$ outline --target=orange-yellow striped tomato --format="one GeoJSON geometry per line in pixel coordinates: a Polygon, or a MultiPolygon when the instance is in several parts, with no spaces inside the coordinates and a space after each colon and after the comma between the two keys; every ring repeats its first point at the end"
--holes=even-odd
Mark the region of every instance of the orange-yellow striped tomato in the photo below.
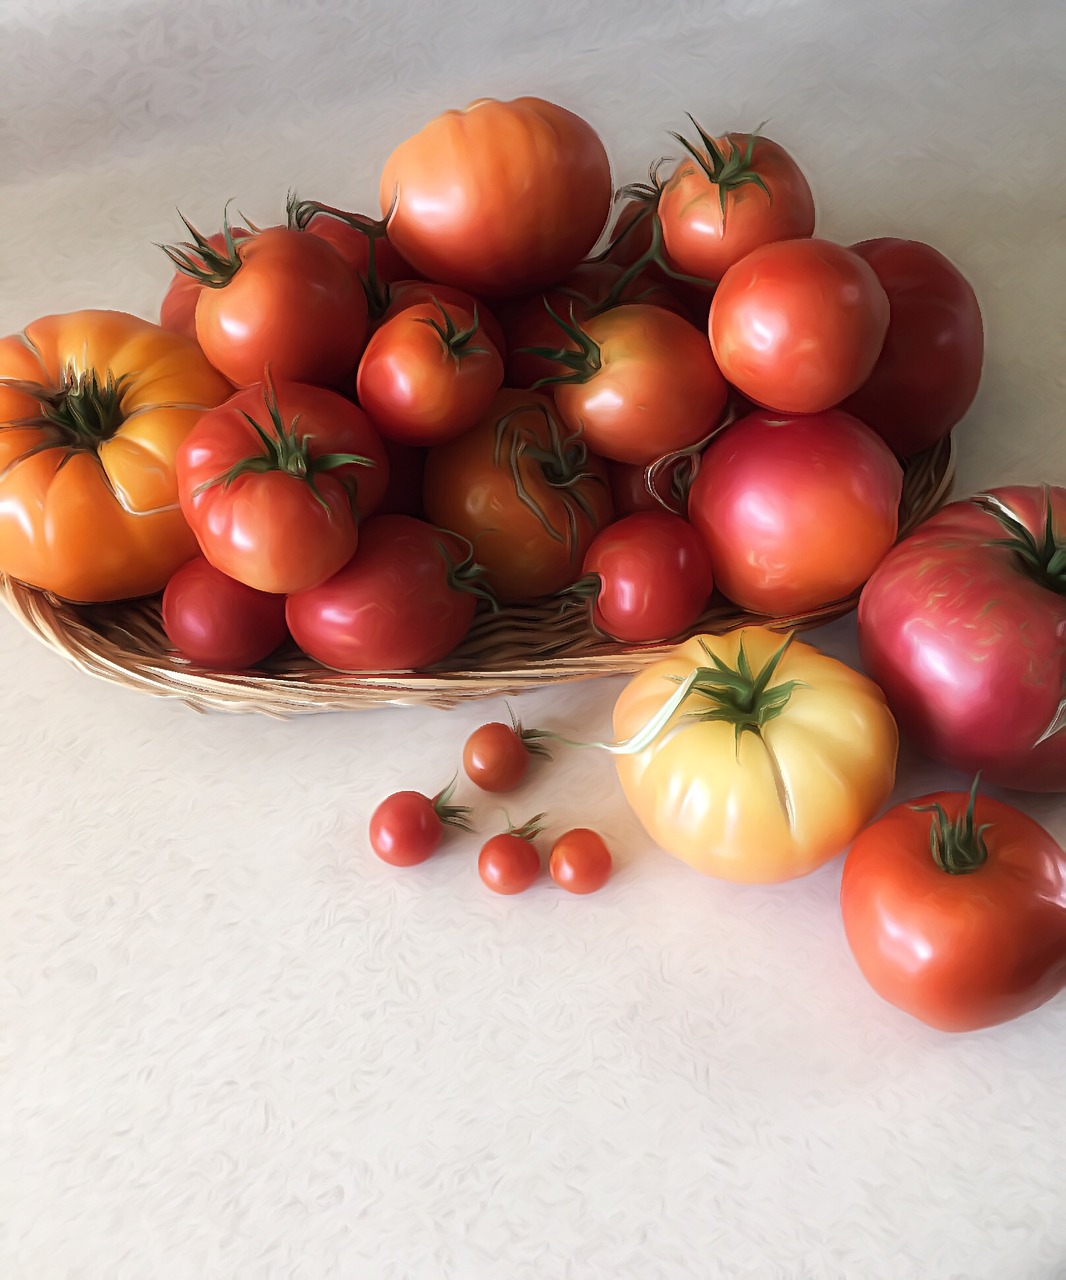
{"type": "Polygon", "coordinates": [[[174,468],[177,449],[204,410],[220,403],[233,391],[192,340],[131,315],[115,311],[89,310],[40,318],[19,334],[0,339],[0,572],[73,601],[94,602],[141,596],[162,589],[172,573],[198,549],[179,507],[174,468]]]}
{"type": "Polygon", "coordinates": [[[879,688],[869,679],[812,646],[761,627],[747,627],[722,636],[696,635],[641,670],[622,691],[614,710],[614,731],[619,739],[632,739],[674,700],[678,702],[650,743],[629,754],[615,754],[623,794],[656,844],[705,873],[733,881],[771,883],[805,875],[845,849],[889,797],[894,781],[898,745],[897,727],[879,688]]]}

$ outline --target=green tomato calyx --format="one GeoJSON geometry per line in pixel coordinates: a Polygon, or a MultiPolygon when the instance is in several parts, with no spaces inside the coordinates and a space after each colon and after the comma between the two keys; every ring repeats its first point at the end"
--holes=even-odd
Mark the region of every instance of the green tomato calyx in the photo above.
{"type": "Polygon", "coordinates": [[[965,811],[957,818],[951,819],[939,802],[912,806],[916,812],[931,812],[933,816],[930,826],[930,852],[937,866],[948,875],[968,874],[978,870],[988,859],[988,848],[983,834],[991,824],[975,825],[975,805],[980,776],[979,772],[974,779],[965,811]]]}

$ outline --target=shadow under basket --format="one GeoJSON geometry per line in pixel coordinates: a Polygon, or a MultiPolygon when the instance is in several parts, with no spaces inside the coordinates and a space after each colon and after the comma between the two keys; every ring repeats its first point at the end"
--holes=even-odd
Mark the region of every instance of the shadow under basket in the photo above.
{"type": "MultiPolygon", "coordinates": [[[[679,641],[634,647],[613,641],[591,628],[588,601],[543,601],[479,614],[464,642],[443,662],[422,671],[344,674],[322,667],[292,647],[280,650],[258,668],[237,673],[212,672],[189,662],[171,648],[160,623],[160,596],[104,605],[75,605],[0,574],[0,594],[9,608],[37,638],[86,673],[146,693],[179,699],[194,709],[261,713],[279,717],[318,711],[353,710],[390,704],[420,704],[446,708],[464,700],[517,694],[530,688],[567,681],[631,673],[679,641]]],[[[955,449],[951,436],[905,462],[899,537],[903,537],[946,501],[955,473],[955,449]]],[[[749,614],[715,594],[691,633],[721,633],[748,624],[765,624],[782,631],[815,627],[847,614],[858,604],[858,591],[850,597],[801,615],[773,618],[749,614]]]]}

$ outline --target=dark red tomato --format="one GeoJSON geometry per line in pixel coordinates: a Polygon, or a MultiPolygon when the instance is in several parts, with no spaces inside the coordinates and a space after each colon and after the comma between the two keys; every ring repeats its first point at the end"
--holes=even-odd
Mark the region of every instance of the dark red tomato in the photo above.
{"type": "Polygon", "coordinates": [[[942,508],[887,554],[863,590],[858,609],[859,643],[865,669],[883,689],[903,732],[932,757],[969,772],[980,771],[987,782],[1028,791],[1066,791],[1066,487],[1006,486],[942,508]]]}
{"type": "Polygon", "coordinates": [[[377,506],[387,486],[387,458],[379,437],[365,414],[343,396],[320,387],[287,382],[244,389],[202,416],[178,450],[176,471],[181,508],[206,558],[218,569],[259,590],[280,593],[302,590],[325,580],[350,559],[358,539],[357,519],[377,506]]]}
{"type": "Polygon", "coordinates": [[[643,466],[667,454],[700,442],[719,423],[728,397],[728,387],[709,348],[705,335],[676,313],[648,304],[628,304],[594,315],[579,326],[582,355],[574,357],[574,374],[554,386],[555,403],[565,423],[575,432],[580,431],[591,449],[601,457],[643,466]]]}
{"type": "Polygon", "coordinates": [[[389,483],[376,511],[381,514],[402,514],[422,518],[424,514],[422,502],[422,488],[426,449],[402,444],[382,437],[388,461],[389,483]]]}
{"type": "Polygon", "coordinates": [[[440,845],[446,827],[450,826],[469,831],[468,817],[471,810],[463,806],[453,806],[449,802],[454,791],[454,783],[432,798],[413,790],[399,791],[386,797],[374,810],[369,823],[370,846],[380,859],[394,866],[412,866],[424,862],[440,845]]]}
{"type": "Polygon", "coordinates": [[[482,300],[457,287],[423,280],[405,278],[388,284],[387,293],[387,307],[381,318],[388,319],[400,312],[419,304],[441,303],[450,309],[453,306],[472,314],[476,310],[479,327],[502,357],[507,352],[507,340],[499,318],[482,300]]]}
{"type": "Polygon", "coordinates": [[[813,236],[816,211],[810,187],[798,165],[783,147],[762,135],[732,133],[714,139],[697,126],[700,142],[692,144],[675,134],[689,152],[664,183],[657,205],[665,249],[670,262],[683,273],[717,283],[734,263],[766,243],[813,236]]]}
{"type": "Polygon", "coordinates": [[[887,445],[869,427],[839,409],[805,416],[787,416],[761,412],[745,416],[718,435],[706,449],[689,494],[689,516],[709,549],[715,581],[721,593],[751,612],[780,617],[803,613],[849,596],[864,583],[896,539],[903,470],[887,445]]]}
{"type": "MultiPolygon", "coordinates": [[[[164,328],[196,340],[195,315],[197,302],[204,286],[202,282],[178,269],[174,274],[160,306],[159,325],[164,328]]],[[[219,232],[205,238],[209,246],[217,252],[224,252],[226,244],[224,232],[219,232]]],[[[246,228],[236,227],[230,230],[235,241],[251,234],[246,228]]],[[[202,257],[193,254],[195,261],[203,263],[202,257]]]]}
{"type": "Polygon", "coordinates": [[[616,639],[635,644],[664,640],[686,633],[701,615],[713,588],[711,557],[701,536],[686,519],[661,510],[636,513],[616,521],[597,534],[585,556],[582,574],[598,576],[599,586],[592,603],[592,621],[599,630],[616,639]]]}
{"type": "Polygon", "coordinates": [[[939,792],[895,807],[861,833],[846,857],[841,884],[841,905],[847,940],[864,977],[884,999],[936,1029],[955,1032],[974,1030],[1014,1019],[1055,997],[1066,983],[1066,855],[1047,831],[1022,812],[998,800],[956,792],[939,792]]]}
{"type": "Polygon", "coordinates": [[[532,841],[540,829],[536,818],[519,828],[513,828],[492,837],[483,845],[478,858],[478,873],[484,884],[498,894],[511,895],[526,891],[542,873],[540,856],[532,841]]]}
{"type": "Polygon", "coordinates": [[[795,239],[770,243],[752,251],[726,271],[710,305],[709,326],[711,345],[722,373],[740,392],[759,405],[782,412],[814,413],[834,406],[858,389],[871,374],[882,348],[889,321],[889,300],[871,265],[848,248],[820,239],[795,239]]]}
{"type": "Polygon", "coordinates": [[[428,446],[450,440],[466,431],[487,411],[503,381],[504,367],[500,354],[480,329],[476,314],[449,304],[433,302],[412,305],[386,319],[370,338],[359,365],[356,388],[358,400],[384,436],[409,445],[428,446]]]}
{"type": "Polygon", "coordinates": [[[907,457],[932,446],[961,420],[976,396],[982,369],[984,342],[982,315],[974,290],[951,262],[931,246],[920,242],[889,238],[866,241],[852,246],[852,250],[871,265],[886,292],[890,305],[890,321],[882,349],[870,377],[842,406],[874,428],[900,456],[907,457]]]}
{"type": "Polygon", "coordinates": [[[208,668],[225,671],[239,670],[254,666],[275,651],[287,638],[284,596],[260,592],[222,573],[200,555],[182,565],[173,575],[163,593],[161,610],[164,631],[173,645],[193,662],[208,668]]]}
{"type": "Polygon", "coordinates": [[[356,273],[347,265],[330,244],[316,236],[281,226],[266,229],[238,242],[222,283],[202,290],[196,308],[196,337],[209,360],[223,375],[240,387],[261,382],[267,367],[275,378],[329,386],[338,384],[355,368],[366,340],[368,324],[366,295],[356,273]]]}
{"type": "Polygon", "coordinates": [[[608,881],[613,868],[612,856],[601,835],[589,828],[575,828],[564,833],[554,844],[549,857],[549,873],[553,881],[569,892],[583,895],[597,891],[608,881]]]}
{"type": "Polygon", "coordinates": [[[550,758],[550,753],[541,740],[552,735],[538,729],[526,729],[511,712],[511,723],[490,722],[478,727],[465,741],[463,755],[463,768],[468,777],[482,790],[493,792],[506,792],[514,789],[525,778],[532,756],[550,758]]]}
{"type": "Polygon", "coordinates": [[[608,462],[609,481],[616,514],[622,516],[642,511],[659,511],[668,509],[676,514],[683,514],[687,507],[687,496],[692,474],[692,459],[687,455],[682,455],[672,461],[652,470],[649,478],[649,467],[613,461],[608,462]]]}
{"type": "Polygon", "coordinates": [[[470,626],[477,605],[476,585],[455,539],[418,519],[401,515],[380,515],[363,522],[356,554],[338,573],[318,586],[289,596],[286,613],[289,629],[297,644],[316,661],[338,670],[358,672],[418,670],[444,658],[460,643],[470,626]]]}

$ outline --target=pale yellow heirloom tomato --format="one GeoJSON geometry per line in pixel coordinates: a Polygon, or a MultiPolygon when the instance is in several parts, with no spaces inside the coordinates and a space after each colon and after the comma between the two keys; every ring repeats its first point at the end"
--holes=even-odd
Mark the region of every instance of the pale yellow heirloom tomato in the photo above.
{"type": "Polygon", "coordinates": [[[740,882],[778,882],[805,875],[845,849],[885,802],[893,788],[898,746],[898,730],[880,689],[871,680],[812,646],[762,627],[747,627],[721,636],[697,635],[641,670],[623,690],[614,709],[614,729],[618,739],[636,739],[632,753],[614,751],[623,793],[656,844],[709,875],[740,882]]]}

